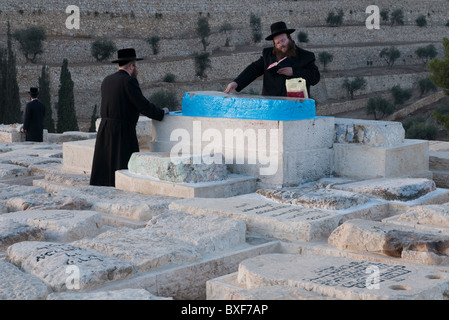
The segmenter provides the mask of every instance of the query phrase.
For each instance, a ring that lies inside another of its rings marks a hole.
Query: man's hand
[[[231,84],[230,82],[224,92],[225,93],[230,93],[235,94],[235,91],[238,86],[239,85],[235,82],[231,82]]]
[[[281,74],[287,76],[293,76],[293,71],[292,67],[284,67],[286,68],[281,68],[276,72],[279,74]]]
[[[164,107],[163,110],[164,110],[164,114],[168,114],[170,112],[168,108],[166,107]]]

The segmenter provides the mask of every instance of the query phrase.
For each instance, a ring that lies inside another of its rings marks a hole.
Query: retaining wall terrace
[[[6,20],[10,21],[13,28],[23,27],[31,23],[44,26],[49,35],[85,36],[90,37],[147,37],[149,33],[157,33],[165,37],[173,37],[182,38],[195,33],[197,17],[202,16],[208,17],[211,28],[217,30],[225,22],[229,22],[236,29],[247,29],[249,25],[249,17],[251,13],[259,15],[261,19],[263,34],[269,34],[269,27],[272,22],[282,20],[286,21],[289,26],[297,28],[301,27],[326,25],[325,21],[329,12],[339,9],[344,11],[344,20],[346,24],[355,24],[364,25],[367,16],[365,12],[367,7],[373,4],[371,0],[331,1],[327,0],[313,1],[297,1],[289,0],[277,1],[255,0],[229,0],[225,1],[213,0],[190,1],[178,0],[163,1],[149,0],[138,0],[124,1],[114,0],[102,2],[93,0],[72,0],[68,2],[60,0],[4,0],[0,3],[1,17],[1,29],[5,30]],[[392,2],[388,0],[382,0],[375,3],[381,9],[393,10],[403,9],[405,24],[414,24],[415,19],[421,14],[425,15],[430,26],[444,25],[448,19],[447,13],[449,6],[447,0],[434,0],[420,1],[416,0]],[[65,12],[68,5],[75,5],[80,8],[81,26],[80,30],[70,30],[65,27],[65,22],[68,16]]]

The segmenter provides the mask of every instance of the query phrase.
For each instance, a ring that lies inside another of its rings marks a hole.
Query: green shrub
[[[387,100],[381,97],[375,97],[369,99],[366,107],[367,111],[367,114],[373,114],[375,119],[377,120],[379,114],[382,119],[385,115],[389,115],[393,113],[395,109],[393,104],[392,104]]]
[[[156,55],[159,53],[159,47],[160,37],[156,35],[153,36],[147,39],[147,42],[151,45],[153,54]]]
[[[427,124],[427,121],[423,117],[419,116],[410,118],[403,123],[403,126],[405,130],[405,139],[414,139],[433,140],[437,139],[438,129],[435,125]]]
[[[149,97],[149,101],[157,106],[157,107],[162,108],[166,107],[173,111],[179,106],[179,103],[174,92],[167,90],[160,90],[155,92]]]
[[[422,27],[426,26],[427,25],[427,21],[425,16],[424,15],[420,15],[415,21],[417,25],[417,26]]]
[[[19,30],[13,33],[13,37],[19,42],[21,51],[22,51],[27,61],[34,63],[36,62],[37,55],[42,54],[43,52],[43,42],[46,38],[45,30],[41,27],[28,27],[30,28]]]
[[[309,35],[305,32],[302,31],[297,34],[297,38],[298,42],[303,43],[308,43],[309,41],[308,36]]]
[[[262,39],[262,35],[261,28],[262,30],[261,23],[261,18],[252,13],[251,12],[250,20],[250,24],[252,32],[252,36],[253,40],[255,43],[259,43]]]
[[[437,88],[432,82],[429,78],[424,78],[418,81],[418,85],[420,90],[420,96],[422,96],[426,94],[431,91],[435,92],[436,90],[437,92]]]
[[[333,12],[329,12],[327,18],[326,17],[326,22],[329,26],[334,27],[341,26],[343,22],[343,19],[344,13],[342,9],[338,9],[336,14]]]
[[[164,77],[163,80],[164,82],[171,83],[175,82],[176,75],[175,77],[175,75],[171,73],[167,73]]]
[[[91,45],[91,55],[97,60],[95,61],[101,62],[106,60],[110,58],[114,54],[117,49],[115,44],[112,40],[100,39],[96,39]]]
[[[196,75],[200,77],[201,78],[207,78],[207,76],[205,73],[206,70],[211,67],[211,61],[209,57],[211,55],[207,52],[203,52],[195,55],[195,61]]]
[[[355,91],[361,90],[365,88],[366,86],[367,81],[362,77],[356,77],[351,81],[347,78],[343,81],[342,87],[346,90],[348,95],[352,98],[353,100]]]
[[[394,105],[401,105],[411,98],[412,94],[411,90],[403,89],[398,85],[392,87],[391,92],[393,96],[394,101]]]
[[[404,25],[404,15],[402,10],[401,9],[397,9],[392,12],[390,22],[391,20],[391,25]]]

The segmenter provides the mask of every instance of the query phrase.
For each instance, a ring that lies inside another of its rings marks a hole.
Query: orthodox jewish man
[[[31,101],[26,104],[23,126],[21,132],[26,134],[26,141],[43,142],[44,119],[45,113],[45,105],[38,99],[39,95],[39,89],[35,87],[31,87],[29,93]]]
[[[137,61],[144,60],[136,57],[136,51],[132,48],[118,50],[118,60],[111,61],[117,63],[119,67],[117,72],[106,77],[103,81],[101,87],[101,107],[100,111],[101,121],[98,129],[95,147],[90,181],[90,185],[101,186],[115,186],[115,170],[127,169],[129,159],[134,152],[139,152],[139,146],[136,131],[136,127],[140,113],[154,120],[162,121],[169,108],[159,108],[147,100],[142,93],[137,79],[138,71]]]
[[[315,56],[312,52],[299,48],[292,39],[291,35],[296,29],[289,29],[283,21],[271,24],[271,34],[265,39],[268,41],[273,41],[273,46],[268,48],[263,49],[262,55],[259,59],[248,66],[235,80],[228,84],[224,92],[229,93],[239,92],[259,77],[263,75],[263,87],[262,94],[266,96],[287,96],[286,80],[293,78],[302,78],[306,80],[308,95],[310,97],[310,86],[316,85],[320,79],[320,74],[318,68],[315,63]]]

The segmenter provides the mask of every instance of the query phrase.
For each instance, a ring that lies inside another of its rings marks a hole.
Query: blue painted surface
[[[183,98],[182,105],[182,112],[173,114],[195,117],[227,118],[265,120],[288,121],[308,119],[312,119],[316,117],[316,107],[314,99],[308,99],[301,101],[293,99],[281,99],[250,98],[233,95],[219,94],[186,93]]]

